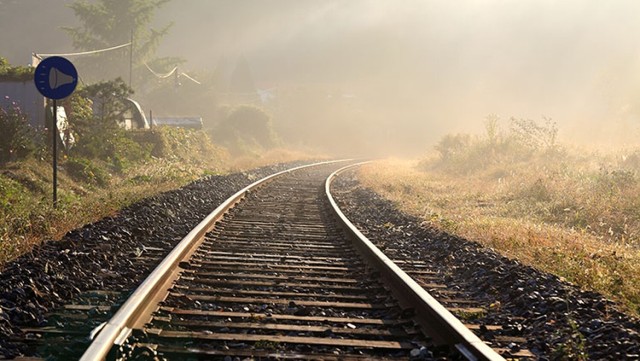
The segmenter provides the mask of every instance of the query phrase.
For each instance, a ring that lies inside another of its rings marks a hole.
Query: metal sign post
[[[78,76],[76,68],[69,60],[57,56],[53,56],[45,59],[39,63],[35,70],[34,77],[34,83],[38,91],[45,97],[53,100],[52,150],[53,166],[53,207],[57,209],[57,140],[58,136],[57,117],[57,100],[65,98],[72,94],[76,87],[78,80]]]
[[[53,182],[52,180],[53,188],[53,207],[57,209],[57,147],[57,135],[58,131],[57,122],[57,100],[53,98],[53,114],[52,137],[53,171]]]

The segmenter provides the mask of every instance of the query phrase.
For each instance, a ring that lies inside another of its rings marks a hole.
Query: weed
[[[259,340],[254,344],[254,348],[258,349],[267,350],[276,350],[279,348],[280,344],[279,342],[264,340]]]
[[[564,338],[562,342],[558,344],[552,352],[553,359],[558,360],[565,360],[584,361],[589,360],[588,354],[586,348],[586,340],[583,334],[579,331],[577,323],[572,318],[568,318],[568,323],[572,330],[570,334]]]
[[[464,321],[469,322],[480,319],[486,317],[486,311],[482,309],[461,309],[454,312],[458,318]]]

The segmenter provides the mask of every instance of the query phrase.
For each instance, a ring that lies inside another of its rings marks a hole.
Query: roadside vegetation
[[[108,141],[113,147],[92,155],[69,151],[59,155],[58,188],[58,208],[52,208],[51,157],[48,149],[40,149],[18,159],[0,164],[0,268],[7,261],[27,252],[45,240],[56,240],[72,229],[114,214],[120,209],[141,199],[162,192],[177,188],[204,176],[231,173],[269,164],[309,158],[306,154],[281,148],[268,150],[260,154],[248,154],[232,157],[226,149],[211,142],[206,132],[174,128],[163,127],[145,131],[119,131]]]
[[[0,265],[28,251],[45,240],[58,239],[70,230],[113,214],[122,208],[143,198],[184,185],[203,176],[228,173],[270,164],[308,158],[304,153],[275,147],[271,144],[255,149],[249,146],[233,155],[224,147],[211,141],[208,131],[165,127],[156,127],[152,129],[124,130],[117,121],[123,109],[123,99],[131,92],[120,79],[85,87],[63,102],[69,121],[67,136],[71,135],[75,140],[72,146],[60,146],[58,169],[58,207],[54,208],[52,203],[51,137],[48,130],[31,127],[18,104],[0,108],[0,128],[4,129],[0,137]],[[92,112],[89,97],[101,97],[110,106],[98,115]],[[270,132],[263,134],[259,131],[253,136],[273,136]]]
[[[217,94],[225,90],[218,78],[202,76],[198,82],[176,68],[185,61],[176,57],[156,57],[156,50],[172,25],[168,24],[159,29],[150,29],[157,10],[170,0],[141,0],[122,3],[103,0],[92,2],[77,0],[69,5],[77,17],[77,27],[65,27],[77,51],[89,51],[132,42],[131,46],[107,51],[74,61],[82,74],[83,85],[78,87],[72,96],[57,103],[65,109],[68,123],[59,141],[58,170],[58,208],[52,206],[52,138],[50,132],[53,120],[50,103],[46,109],[46,119],[40,127],[31,126],[18,101],[3,93],[0,103],[0,248],[0,266],[28,251],[45,240],[58,239],[68,231],[116,212],[123,207],[160,192],[176,188],[203,176],[238,171],[264,165],[309,158],[305,153],[285,149],[273,130],[271,116],[258,106],[234,101],[225,106],[217,98]],[[133,96],[156,114],[197,114],[203,118],[204,130],[157,127],[150,129],[124,130],[123,123],[129,106],[126,99]],[[33,67],[11,66],[5,58],[0,57],[0,82],[33,82]],[[168,72],[173,76],[156,74],[152,68]],[[129,75],[128,85],[120,77]]]
[[[640,149],[622,149],[607,153],[589,152],[565,147],[557,142],[557,128],[552,120],[535,121],[511,118],[507,127],[502,127],[497,116],[486,119],[486,133],[482,136],[462,134],[444,136],[430,155],[418,161],[386,160],[363,167],[359,174],[363,183],[393,201],[403,210],[423,218],[427,224],[468,239],[477,241],[507,256],[557,275],[584,288],[598,291],[621,303],[631,314],[640,315]]]

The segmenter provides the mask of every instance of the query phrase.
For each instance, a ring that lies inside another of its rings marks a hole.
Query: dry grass
[[[239,156],[233,159],[232,165],[232,169],[239,170],[250,169],[266,165],[309,159],[323,159],[328,157],[326,155],[318,154],[312,155],[307,151],[285,148],[276,148],[257,154]]]
[[[444,171],[436,158],[415,162],[394,159],[381,161],[362,167],[359,174],[362,183],[396,203],[401,210],[421,217],[434,226],[465,238],[477,241],[505,255],[564,278],[584,288],[598,291],[621,303],[633,314],[640,315],[640,182],[634,172],[621,167],[615,157],[592,156],[586,157],[565,155],[551,160],[534,157],[525,162],[489,166],[464,175],[450,170]],[[616,171],[606,171],[607,167],[614,167]]]

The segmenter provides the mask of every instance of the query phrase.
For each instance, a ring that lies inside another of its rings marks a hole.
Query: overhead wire
[[[202,85],[202,83],[193,78],[187,74],[183,72],[179,74],[185,77],[195,83],[199,85]]]
[[[33,56],[41,60],[45,57],[60,56],[66,57],[77,56],[88,55],[100,53],[119,49],[124,47],[131,46],[132,42],[127,42],[127,43],[107,48],[88,51],[82,52],[71,53],[49,54],[40,54],[33,52]]]
[[[167,73],[163,74],[161,74],[155,71],[145,62],[143,63],[145,66],[154,76],[155,76],[160,79],[164,79],[169,77],[174,74],[177,70],[178,68],[177,66]]]
[[[178,71],[178,67],[177,66],[175,67],[170,71],[164,74],[159,73],[155,71],[145,62],[144,63],[145,67],[155,76],[159,79],[165,79],[173,75]],[[199,81],[190,76],[186,73],[185,72],[181,72],[176,75],[178,75],[183,76],[189,80],[199,85],[203,84]]]
[[[126,47],[131,46],[133,42],[128,42],[120,45],[107,48],[100,49],[88,51],[71,53],[49,53],[45,54],[39,53],[32,53],[33,57],[41,61],[43,58],[57,56],[68,57],[88,55],[96,54],[109,51],[115,50]],[[160,79],[165,79],[175,74],[178,70],[177,66],[167,73],[161,74],[155,71],[145,62],[144,63],[145,67],[155,76]],[[202,85],[202,83],[190,76],[184,72],[179,73],[179,75],[183,76],[189,80],[199,85]]]

